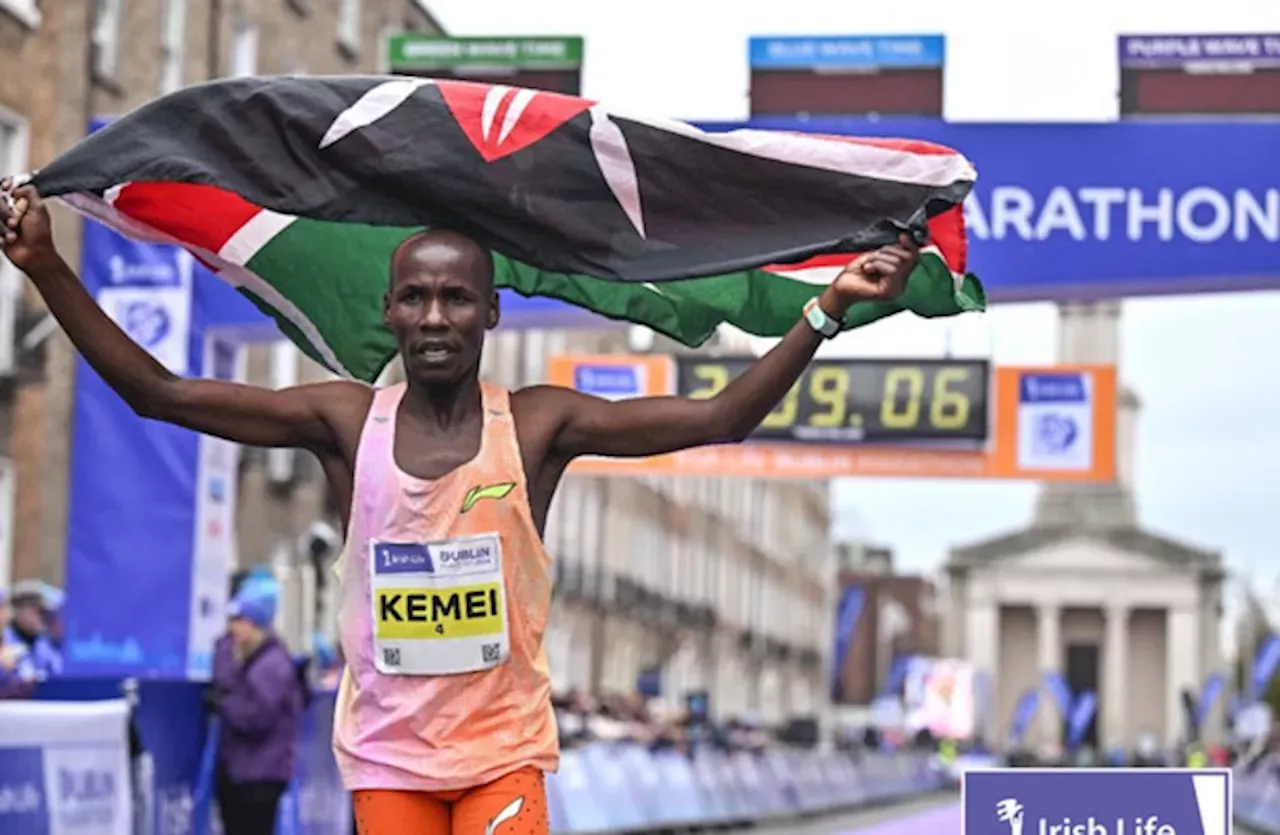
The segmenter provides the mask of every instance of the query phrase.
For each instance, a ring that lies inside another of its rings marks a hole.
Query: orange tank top
[[[376,390],[359,442],[347,546],[336,568],[341,578],[340,635],[347,666],[337,696],[333,746],[346,788],[448,791],[479,786],[526,766],[554,772],[560,755],[544,641],[552,590],[551,560],[533,522],[508,391],[486,384],[482,388],[483,428],[480,452],[469,462],[436,480],[420,480],[400,470],[393,457],[396,416],[406,385]]]

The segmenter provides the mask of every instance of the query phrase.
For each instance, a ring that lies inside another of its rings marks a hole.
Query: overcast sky
[[[948,37],[947,115],[954,120],[1095,120],[1111,118],[1113,111],[1115,35],[1177,32],[1280,32],[1280,5],[1246,0],[1216,0],[1211,4],[1170,4],[1153,0],[1084,0],[1054,8],[1012,0],[921,0],[908,5],[801,0],[782,3],[736,0],[650,0],[642,4],[575,0],[431,0],[429,6],[452,35],[583,35],[587,40],[583,95],[646,112],[695,120],[741,119],[746,116],[746,43],[749,35],[842,35],[945,32]],[[1230,563],[1270,590],[1277,574],[1274,476],[1280,467],[1280,293],[1259,293],[1134,301],[1124,307],[1121,374],[1144,401],[1137,455],[1137,494],[1142,520],[1158,531],[1227,553]],[[1019,483],[866,479],[838,485],[838,527],[895,546],[904,568],[931,571],[941,563],[949,547],[1014,528],[1028,521],[1036,487]],[[1004,306],[950,325],[957,354],[991,354],[997,363],[1050,363],[1056,358],[1055,310],[1049,305]],[[942,352],[948,325],[900,319],[842,337],[835,349],[848,354],[935,355]],[[1011,60],[1029,66],[1046,55],[1071,71],[1006,72]],[[1038,34],[1018,37],[1018,27]]]

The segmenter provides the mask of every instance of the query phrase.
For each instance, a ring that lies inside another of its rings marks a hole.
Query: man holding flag
[[[53,245],[48,213],[34,187],[22,186],[1,213],[7,257],[29,276],[87,363],[139,414],[252,446],[305,448],[318,456],[343,517],[348,544],[337,568],[342,578],[341,638],[347,668],[338,697],[334,747],[363,835],[493,833],[510,820],[519,832],[548,832],[544,774],[556,768],[559,751],[543,640],[551,597],[551,559],[540,540],[551,498],[569,462],[582,455],[641,457],[746,438],[792,386],[824,340],[841,332],[843,316],[854,304],[893,302],[921,259],[909,235],[855,259],[794,314],[796,322],[776,346],[711,400],[653,397],[614,402],[557,387],[537,386],[509,393],[478,379],[484,336],[500,319],[492,252],[456,231],[415,232],[394,248],[382,315],[403,361],[407,382],[378,390],[349,379],[275,390],[222,381],[176,378],[105,316]]]

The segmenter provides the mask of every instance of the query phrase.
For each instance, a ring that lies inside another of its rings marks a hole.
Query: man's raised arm
[[[531,411],[548,407],[560,420],[553,441],[554,452],[564,459],[587,454],[620,457],[645,457],[708,444],[741,441],[754,431],[804,371],[824,337],[802,317],[777,345],[712,398],[700,400],[678,397],[651,397],[612,402],[571,390],[542,387],[528,390],[539,402]],[[818,299],[818,306],[830,319],[840,320],[852,304],[864,301],[887,301],[898,297],[919,257],[916,245],[904,235],[898,244],[868,253],[847,266]]]
[[[249,445],[306,448],[318,451],[332,451],[336,439],[324,404],[334,401],[335,387],[360,385],[348,382],[322,383],[280,391],[222,381],[178,378],[126,335],[99,307],[53,245],[49,214],[34,189],[26,185],[15,190],[13,208],[0,204],[0,218],[4,231],[4,250],[12,262],[31,278],[51,312],[86,361],[137,414]]]

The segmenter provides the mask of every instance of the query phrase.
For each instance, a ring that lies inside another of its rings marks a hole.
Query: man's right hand
[[[6,200],[0,200],[0,221],[4,227],[3,245],[5,253],[13,264],[29,275],[34,267],[56,255],[48,210],[35,188],[25,184],[12,191],[12,205]],[[0,182],[0,191],[10,193],[11,181],[7,178]]]

